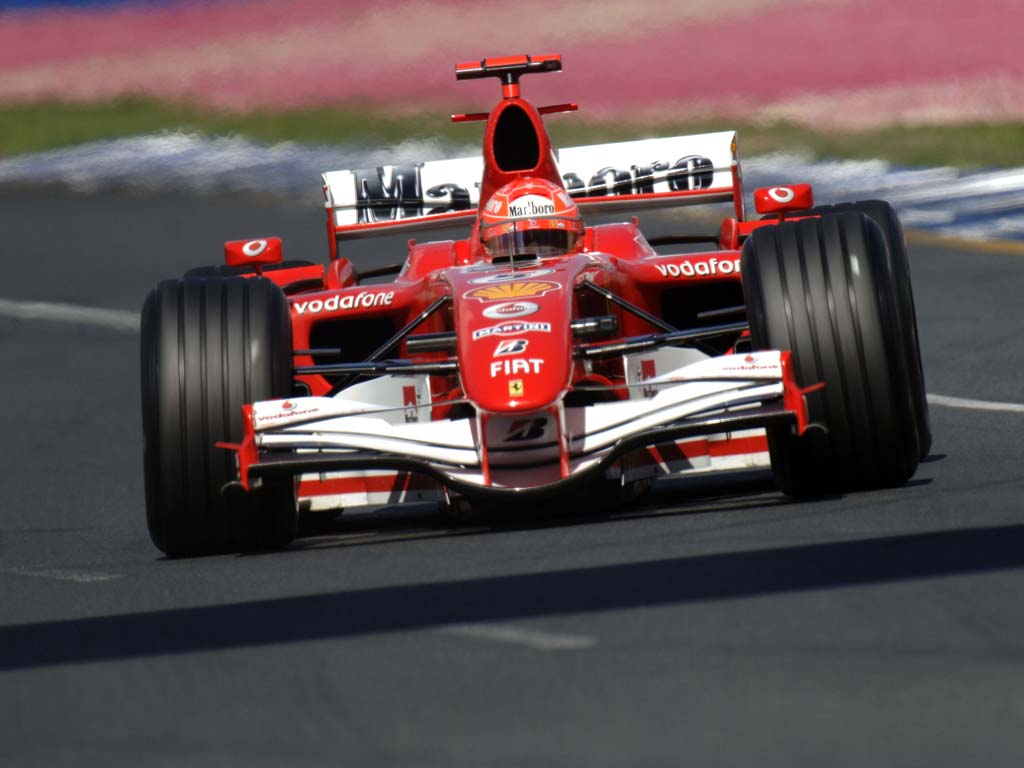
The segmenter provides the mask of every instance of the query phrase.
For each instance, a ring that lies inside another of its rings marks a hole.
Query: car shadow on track
[[[634,501],[621,504],[601,504],[593,500],[561,499],[550,502],[518,502],[502,508],[477,508],[477,513],[467,519],[455,519],[438,511],[437,505],[426,503],[381,508],[370,513],[343,514],[333,519],[323,515],[301,519],[299,538],[289,546],[290,550],[325,549],[385,544],[403,541],[470,536],[620,522],[656,517],[687,516],[785,506],[794,502],[775,492],[771,472],[757,470],[710,475],[682,480],[660,480],[649,493]],[[246,557],[274,555],[275,551],[248,553]]]
[[[456,520],[437,511],[436,505],[425,504],[384,507],[369,513],[307,519],[300,527],[300,537],[288,547],[290,551],[390,544],[406,541],[474,536],[587,525],[611,524],[654,518],[775,510],[805,515],[816,503],[834,501],[844,498],[843,494],[821,495],[797,501],[776,491],[771,471],[765,470],[744,470],[682,479],[660,480],[651,491],[637,500],[623,504],[600,504],[570,499],[546,504],[533,502],[484,511],[468,519]],[[931,477],[909,480],[903,487],[910,488],[930,485]],[[243,554],[247,557],[274,556],[278,550]]]
[[[0,627],[0,671],[220,650],[429,629],[452,624],[503,621],[711,601],[1014,569],[1024,567],[1024,524],[945,531],[676,558],[546,572],[336,592],[259,601]]]

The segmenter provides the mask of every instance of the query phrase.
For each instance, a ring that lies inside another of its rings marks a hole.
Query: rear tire
[[[908,364],[910,355],[904,347],[908,334],[901,324],[898,295],[885,238],[877,223],[860,212],[847,212],[760,228],[745,242],[742,255],[743,285],[753,345],[757,349],[791,350],[798,385],[805,387],[824,381],[825,388],[806,395],[809,419],[825,429],[811,429],[799,438],[787,427],[767,430],[775,482],[789,495],[806,495],[902,484],[914,474],[921,453],[914,401],[924,393],[914,389]]]
[[[256,271],[252,265],[230,266],[223,264],[217,265],[207,265],[191,268],[184,273],[184,279],[199,278],[220,278],[251,275]],[[314,263],[306,260],[293,260],[267,265],[262,265],[261,269],[263,273],[300,267],[314,266]]]
[[[145,485],[148,529],[155,545],[171,557],[282,546],[295,537],[297,514],[294,481],[270,483],[249,492],[223,486],[236,478],[235,454],[214,445],[219,441],[239,443],[242,438],[241,404],[290,396],[292,385],[292,354],[290,312],[284,293],[268,279],[210,278],[163,281],[148,296],[142,311],[141,347]]]

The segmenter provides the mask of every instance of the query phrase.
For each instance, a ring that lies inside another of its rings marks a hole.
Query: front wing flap
[[[677,368],[643,383],[646,397],[574,407],[557,406],[531,414],[479,414],[475,417],[404,422],[394,418],[394,409],[374,408],[345,399],[343,391],[337,398],[312,397],[262,402],[245,407],[246,436],[237,451],[242,486],[264,477],[320,472],[386,469],[424,474],[455,490],[474,493],[513,494],[558,492],[602,472],[626,453],[644,447],[691,437],[786,424],[801,434],[808,426],[804,394],[793,378],[788,352],[765,351],[743,356],[731,355],[711,358]]]

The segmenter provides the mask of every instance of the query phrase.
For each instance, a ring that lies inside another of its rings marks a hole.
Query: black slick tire
[[[856,210],[760,228],[745,242],[742,255],[743,286],[753,344],[756,349],[791,350],[798,385],[805,387],[824,381],[824,388],[806,395],[810,422],[819,425],[799,437],[785,427],[767,431],[773,472],[782,491],[798,496],[900,485],[914,475],[921,452],[904,333],[900,326],[899,300],[884,234],[872,219]]]
[[[207,265],[191,268],[184,273],[184,279],[199,278],[221,278],[254,274],[255,269],[250,266],[229,266],[225,264]],[[268,272],[303,267],[314,266],[313,262],[302,260],[291,260],[263,266],[261,271]]]
[[[291,329],[288,302],[279,288],[269,280],[237,278],[186,279],[161,282],[147,297],[141,316],[141,372],[147,524],[153,543],[171,557],[283,546],[295,536],[297,518],[294,482],[271,483],[248,492],[224,486],[236,477],[234,452],[216,447],[218,441],[238,443],[242,437],[242,404],[289,396],[292,388]]]
[[[908,254],[902,226],[894,209],[888,202],[881,200],[865,200],[816,207],[805,212],[800,212],[794,215],[827,215],[855,211],[863,213],[879,225],[888,248],[888,268],[897,292],[897,304],[903,341],[914,399],[914,408],[920,447],[920,458],[925,458],[931,449],[932,437],[920,350]]]

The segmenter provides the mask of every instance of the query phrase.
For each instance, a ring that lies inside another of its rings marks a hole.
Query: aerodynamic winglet
[[[532,56],[523,54],[515,56],[486,58],[478,61],[460,63],[456,65],[456,79],[461,80],[496,77],[501,80],[503,87],[503,97],[516,99],[519,95],[519,78],[525,74],[559,71],[562,69],[561,57],[557,54],[552,55]]]

